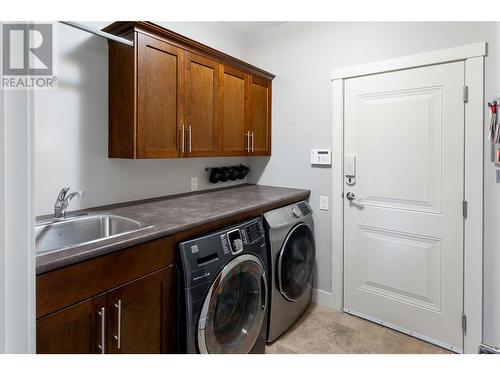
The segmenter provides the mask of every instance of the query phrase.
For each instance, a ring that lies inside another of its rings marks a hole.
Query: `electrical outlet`
[[[191,177],[191,191],[197,191],[198,189],[198,178],[196,177]]]
[[[320,210],[323,210],[328,211],[328,196],[320,196]]]

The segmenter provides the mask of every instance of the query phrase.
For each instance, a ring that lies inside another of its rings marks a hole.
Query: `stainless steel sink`
[[[97,214],[48,222],[38,223],[35,227],[35,246],[37,256],[55,252],[81,245],[91,243],[126,234],[151,227],[142,223],[128,218],[115,215],[105,214]]]

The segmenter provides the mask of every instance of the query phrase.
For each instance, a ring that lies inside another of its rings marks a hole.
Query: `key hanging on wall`
[[[496,140],[498,136],[497,112],[498,107],[497,103],[494,99],[494,101],[490,103],[488,103],[488,105],[490,109],[490,123],[488,135],[488,139],[494,144],[494,143],[498,143]]]

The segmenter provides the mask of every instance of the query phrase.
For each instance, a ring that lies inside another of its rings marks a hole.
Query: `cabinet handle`
[[[182,143],[181,152],[184,153],[185,151],[185,127],[183,124],[181,131],[182,135],[181,136],[182,141],[181,145]]]
[[[117,310],[118,317],[117,322],[117,335],[114,335],[114,337],[117,342],[117,349],[120,349],[121,347],[121,323],[122,307],[122,303],[121,299],[116,303],[115,302],[114,306]]]
[[[190,126],[188,127],[189,133],[189,151],[187,152],[191,153],[192,151],[192,127]]]
[[[251,135],[251,141],[252,139],[251,146],[251,151],[253,154],[254,150],[254,133],[252,130]]]
[[[98,347],[101,352],[101,354],[105,354],[105,308],[103,307],[102,306],[100,310],[98,313],[101,319],[101,343]]]
[[[245,148],[246,151],[250,153],[251,152],[250,145],[250,132],[249,130],[246,134],[246,139],[247,137],[246,142],[247,146]]]

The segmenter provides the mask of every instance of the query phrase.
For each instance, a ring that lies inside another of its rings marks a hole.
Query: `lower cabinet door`
[[[176,348],[175,341],[176,271],[174,266],[170,266],[161,270],[125,285],[107,294],[107,305],[110,311],[108,315],[108,342],[107,349],[108,353],[119,353],[128,354],[149,353],[154,354],[175,352]]]
[[[37,320],[36,325],[36,337],[37,353],[42,354],[97,354],[106,352],[106,321],[107,317],[106,300],[106,296],[103,294],[44,317]]]

